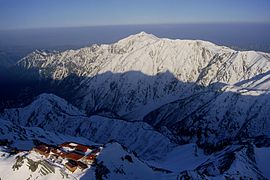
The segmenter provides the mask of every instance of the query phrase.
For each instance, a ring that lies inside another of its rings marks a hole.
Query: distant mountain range
[[[1,103],[2,109],[0,116],[4,128],[0,129],[1,139],[8,141],[8,146],[27,149],[19,144],[26,141],[30,142],[29,147],[33,146],[34,139],[41,142],[54,144],[64,137],[73,141],[91,141],[102,144],[106,144],[114,140],[135,154],[144,168],[151,172],[149,176],[162,179],[189,178],[195,179],[240,178],[266,179],[270,177],[265,159],[270,159],[270,110],[270,54],[256,51],[238,51],[222,46],[218,46],[209,42],[197,40],[172,40],[158,37],[142,32],[123,39],[113,44],[95,45],[75,50],[69,50],[60,52],[54,51],[49,52],[37,50],[21,59],[11,71],[16,71],[15,75],[8,81],[3,86],[12,98],[3,98]],[[131,167],[119,176],[108,175],[107,179],[131,179],[136,178],[131,174],[140,172]],[[181,161],[186,156],[191,157],[185,165]],[[113,172],[113,161],[108,162],[109,169]],[[21,83],[16,87],[16,82],[19,78]]]

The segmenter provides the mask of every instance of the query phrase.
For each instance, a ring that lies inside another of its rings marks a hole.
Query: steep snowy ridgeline
[[[180,141],[189,142],[196,142],[214,144],[222,140],[229,140],[229,141],[237,139],[252,138],[262,136],[266,138],[270,138],[270,118],[268,113],[270,110],[269,93],[262,91],[244,91],[240,88],[225,86],[221,91],[217,92],[199,93],[187,98],[170,103],[159,108],[148,114],[144,119],[149,124],[159,129],[165,125],[168,129],[179,137]]]
[[[176,174],[171,173],[160,170],[154,169],[151,168],[144,163],[140,161],[137,157],[123,149],[121,145],[117,143],[110,143],[105,145],[105,147],[97,158],[97,164],[95,168],[90,168],[84,175],[80,177],[81,180],[96,179],[93,177],[101,177],[101,175],[104,179],[119,180],[130,180],[139,179],[143,180],[156,179],[176,179]]]
[[[254,153],[254,147],[251,145],[234,145],[228,147],[222,151],[214,154],[209,157],[209,159],[192,170],[185,170],[180,173],[179,178],[188,179],[246,179],[266,179],[267,175],[262,171],[258,167],[256,163],[257,159]],[[264,168],[267,166],[263,166]]]
[[[162,39],[158,38],[153,35],[142,32],[136,35],[132,35],[113,44],[109,45],[95,45],[76,50],[70,50],[62,52],[48,53],[41,51],[36,51],[21,60],[18,64],[27,68],[41,68],[41,71],[45,71],[50,68],[50,75],[55,79],[62,79],[72,73],[82,76],[91,76],[109,71],[116,73],[121,73],[131,71],[140,71],[145,74],[150,75],[156,75],[160,72],[164,72],[168,70],[174,74],[178,79],[184,82],[195,82],[198,78],[201,71],[206,73],[212,81],[216,80],[227,83],[235,83],[242,79],[248,79],[255,75],[269,70],[269,54],[251,51],[241,52],[235,51],[225,47],[218,46],[209,42],[196,40],[178,40]],[[227,70],[227,74],[222,76],[221,71]],[[84,69],[90,69],[89,73]],[[52,76],[56,74],[61,76]]]
[[[23,126],[38,126],[42,127],[46,124],[50,122],[61,125],[62,120],[68,117],[75,119],[76,119],[76,117],[84,116],[86,115],[75,107],[68,103],[63,99],[52,94],[41,94],[29,105],[23,108],[12,109],[4,110],[6,111],[2,114],[3,118],[3,119],[7,119],[12,121],[15,125],[16,124]]]
[[[24,127],[17,125],[16,125],[11,122],[6,120],[0,119],[0,138],[1,144],[6,144],[14,148],[16,148],[22,150],[29,150],[33,148],[35,143],[41,143],[54,144],[54,145],[70,141],[76,142],[84,144],[94,144],[94,143],[82,137],[74,137],[67,135],[63,135],[63,134],[46,131],[40,128],[36,127]]]
[[[136,152],[138,156],[144,159],[153,159],[161,157],[177,145],[170,142],[168,138],[156,131],[146,123],[142,122],[128,122],[123,120],[106,118],[107,117],[96,116],[86,117],[76,109],[62,99],[53,95],[44,94],[31,104],[23,108],[13,109],[7,109],[0,115],[5,119],[10,120],[13,124],[24,126],[39,127],[47,131],[56,132],[73,136],[83,137],[98,143],[106,143],[111,140],[115,140],[125,146],[129,149]]]
[[[48,53],[37,51],[30,54],[18,63],[19,66],[30,69],[34,68],[39,69],[40,75],[60,81],[72,75],[83,77],[73,88],[77,88],[71,100],[79,107],[86,110],[89,114],[100,111],[109,111],[121,116],[128,115],[129,119],[133,115],[132,119],[136,119],[140,118],[134,111],[139,112],[140,107],[156,103],[163,104],[168,103],[165,99],[169,96],[176,96],[183,93],[190,87],[186,84],[194,83],[206,86],[216,82],[228,84],[235,84],[241,81],[250,79],[259,74],[268,72],[270,69],[270,54],[252,51],[240,52],[224,47],[218,46],[209,42],[196,40],[177,40],[161,39],[146,33],[140,33],[128,37],[110,45],[95,45],[76,50],[70,50],[62,52]]]

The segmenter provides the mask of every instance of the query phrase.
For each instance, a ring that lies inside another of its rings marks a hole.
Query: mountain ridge
[[[151,126],[144,122],[129,122],[119,119],[113,119],[95,115],[88,117],[63,99],[51,94],[42,94],[31,104],[23,108],[6,109],[0,116],[1,118],[6,119],[13,123],[14,125],[26,127],[36,127],[41,128],[47,131],[56,132],[63,134],[88,138],[97,143],[106,143],[114,139],[131,150],[136,152],[138,156],[151,159],[162,157],[163,154],[177,145],[172,143],[167,137],[155,131]],[[62,109],[54,105],[56,104],[62,104]],[[154,144],[161,145],[156,150]]]

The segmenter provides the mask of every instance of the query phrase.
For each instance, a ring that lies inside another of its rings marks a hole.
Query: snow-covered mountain
[[[132,71],[139,71],[150,76],[154,76],[167,70],[174,74],[177,79],[183,82],[194,82],[198,81],[205,85],[215,82],[220,82],[232,84],[253,77],[258,74],[269,71],[269,54],[265,53],[250,51],[239,52],[222,46],[218,46],[209,42],[196,40],[178,40],[162,39],[158,38],[153,35],[142,32],[136,35],[132,35],[113,44],[109,45],[95,45],[76,50],[70,50],[62,52],[55,52],[49,53],[41,51],[36,51],[30,54],[19,62],[20,65],[27,68],[38,68],[47,73],[45,75],[50,76],[54,79],[63,79],[73,73],[79,76],[93,77],[93,76],[107,72],[118,73],[122,73]]]
[[[128,114],[150,104],[163,104],[175,100],[187,95],[187,90],[191,95],[198,89],[197,85],[209,86],[210,84],[219,83],[234,85],[244,80],[248,80],[262,73],[267,73],[270,69],[270,55],[266,53],[250,51],[246,51],[242,52],[233,50],[226,47],[218,46],[209,42],[196,40],[174,40],[157,38],[153,35],[142,32],[136,35],[132,35],[113,44],[107,45],[94,45],[76,50],[70,50],[62,52],[54,52],[50,53],[41,51],[36,51],[21,60],[18,65],[24,68],[30,69],[37,68],[41,76],[60,81],[73,76],[81,77],[80,81],[73,85],[76,91],[74,98],[72,98],[76,105],[90,113],[104,110],[113,112],[121,116]],[[134,117],[134,112],[132,118],[138,119],[138,115]],[[195,84],[196,88],[189,87]]]
[[[123,174],[133,174],[125,179],[144,178],[136,172],[145,172],[145,177],[152,178],[162,177],[169,178],[213,179],[226,178],[248,178],[259,179],[270,178],[266,170],[266,161],[262,157],[269,158],[270,134],[270,95],[270,53],[250,51],[238,51],[204,41],[196,40],[178,40],[162,39],[143,32],[128,37],[110,45],[94,45],[76,50],[70,50],[62,52],[55,52],[35,51],[18,62],[17,66],[26,70],[36,72],[41,81],[45,79],[50,81],[51,92],[56,92],[67,99],[67,101],[52,94],[42,94],[26,107],[7,109],[0,113],[4,125],[0,132],[14,142],[13,145],[21,143],[19,140],[27,141],[29,133],[29,140],[40,139],[39,134],[48,134],[40,140],[46,142],[55,134],[56,142],[60,142],[63,136],[81,138],[97,143],[106,144],[112,140],[116,141],[138,155],[138,169],[124,160],[120,161],[118,155],[126,152],[122,151],[120,145],[108,145],[107,154],[116,151],[115,157],[104,156],[104,165],[110,169],[122,166],[107,177],[110,179],[121,179]],[[92,176],[95,172],[90,170],[88,175]],[[191,157],[186,161],[185,156]],[[20,135],[22,139],[15,138]]]
[[[239,137],[269,136],[270,121],[267,113],[270,107],[268,102],[270,83],[269,79],[270,61],[270,54],[252,51],[237,51],[205,41],[193,40],[178,40],[162,39],[143,32],[128,37],[110,45],[95,45],[76,50],[49,53],[41,51],[33,52],[19,62],[19,66],[30,69],[37,68],[41,76],[54,79],[61,83],[66,79],[76,76],[81,78],[71,87],[72,97],[67,97],[70,101],[88,114],[100,114],[112,117],[116,117],[130,121],[138,120],[145,121],[159,130],[164,127],[186,141],[190,138],[194,140],[194,133],[200,132],[195,136],[203,141],[215,143],[218,141],[232,139]]]

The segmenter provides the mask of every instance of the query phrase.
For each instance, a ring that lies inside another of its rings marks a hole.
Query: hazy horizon
[[[162,0],[141,0],[127,1],[123,0],[105,1],[84,1],[62,0],[55,1],[51,0],[42,1],[30,0],[25,1],[17,0],[0,0],[0,29],[13,29],[32,28],[65,27],[72,27],[106,25],[126,25],[149,24],[160,24],[199,23],[270,23],[270,13],[269,9],[270,3],[268,0],[252,1],[254,0],[228,0],[224,1],[208,0],[201,1],[199,0],[191,0],[187,1],[171,0],[169,3]]]
[[[229,0],[225,1],[207,0],[203,1],[197,0],[182,1],[172,0],[169,3],[162,0],[149,0],[145,1],[141,0],[129,1],[122,0],[106,1],[84,1],[62,0],[55,1],[51,0],[42,1],[30,0],[25,1],[17,0],[0,0],[0,61],[15,61],[21,58],[35,49],[56,50],[76,49],[94,44],[110,44],[128,36],[143,31],[153,34],[160,38],[181,39],[195,39],[209,41],[218,45],[228,46],[237,50],[254,50],[266,52],[270,52],[270,10],[269,12],[270,1],[266,0],[257,1],[249,0]]]
[[[270,23],[202,23],[198,24],[157,24],[135,25],[125,25],[103,26],[74,27],[52,28],[27,29],[15,30],[0,30],[0,48],[2,49],[18,48],[41,49],[52,49],[78,48],[94,44],[106,44],[113,43],[132,34],[138,33],[142,31],[153,34],[161,38],[180,39],[189,39],[210,41],[217,44],[231,47],[235,47],[246,50],[251,50],[270,51]]]

